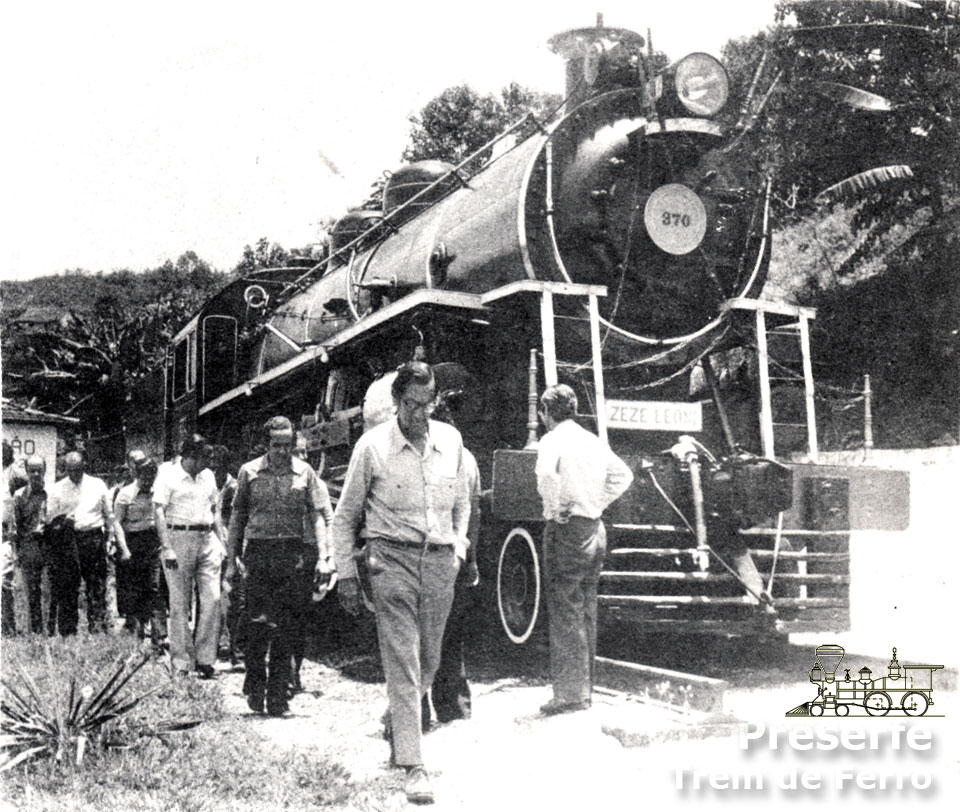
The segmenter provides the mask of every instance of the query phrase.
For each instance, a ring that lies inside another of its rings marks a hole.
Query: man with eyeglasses
[[[360,594],[354,552],[358,537],[362,538],[376,615],[381,658],[387,684],[393,764],[407,769],[405,792],[409,802],[432,803],[433,794],[423,763],[421,748],[421,699],[431,684],[439,664],[443,632],[454,595],[454,586],[468,546],[466,535],[470,510],[460,433],[454,427],[429,419],[435,407],[435,382],[430,366],[414,360],[401,366],[391,388],[397,416],[365,433],[355,445],[331,528],[340,580],[339,597],[345,611],[356,616],[360,610]]]

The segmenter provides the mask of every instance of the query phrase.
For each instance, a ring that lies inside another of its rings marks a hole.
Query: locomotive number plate
[[[686,432],[702,431],[702,409],[700,403],[646,401],[606,400],[607,424],[609,428],[655,431]]]
[[[680,255],[688,253],[700,245],[706,232],[707,218],[704,206],[698,195],[686,186],[679,184],[666,184],[655,190],[648,199],[644,211],[644,220],[646,228],[653,242],[661,249],[671,254]]]

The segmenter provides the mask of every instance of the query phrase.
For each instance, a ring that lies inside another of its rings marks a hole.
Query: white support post
[[[598,300],[597,296],[592,293],[588,297],[592,356],[594,374],[596,418],[598,435],[604,443],[608,445],[602,358],[602,352],[600,340]]]
[[[774,438],[769,365],[765,316],[762,309],[756,309],[756,334],[758,353],[758,365],[761,401],[760,418],[761,436],[764,456],[775,460]]]
[[[541,296],[541,323],[543,346],[544,368],[544,376],[546,385],[551,386],[558,383],[553,300],[553,293],[548,290],[543,290]]]
[[[819,463],[819,456],[815,409],[814,386],[809,340],[809,325],[807,315],[802,312],[799,319],[799,333],[800,337],[804,380],[809,457],[813,463]]]

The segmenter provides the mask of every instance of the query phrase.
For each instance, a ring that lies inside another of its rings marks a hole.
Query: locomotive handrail
[[[333,259],[343,256],[347,249],[353,249],[355,253],[364,239],[378,230],[387,227],[392,227],[399,214],[454,175],[463,187],[470,188],[458,172],[486,150],[491,148],[527,122],[532,120],[542,132],[543,128],[533,112],[529,112],[475,151],[402,204],[387,214],[375,225],[362,232],[352,240],[311,267],[303,274],[285,286],[277,296],[277,306],[293,291],[296,291],[320,269],[325,269]],[[507,152],[490,159],[485,165],[469,176],[471,178],[491,165]]]

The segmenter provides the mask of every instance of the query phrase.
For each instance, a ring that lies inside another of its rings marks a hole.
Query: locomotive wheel
[[[819,717],[823,715],[824,711],[824,706],[818,703],[815,703],[810,706],[810,715],[815,717]]]
[[[868,694],[864,700],[864,706],[868,714],[875,717],[886,716],[890,709],[892,704],[890,696],[886,693],[881,691],[875,691]]]
[[[509,532],[501,547],[497,572],[497,605],[503,629],[511,641],[516,644],[523,644],[531,637],[538,619],[541,603],[541,573],[536,546],[530,533],[522,527],[516,527]]]
[[[901,706],[905,714],[912,716],[921,716],[925,714],[929,706],[929,700],[925,694],[918,692],[910,692],[903,697]]]
[[[849,705],[838,705],[836,709],[836,715],[840,717],[846,717],[849,713]]]

